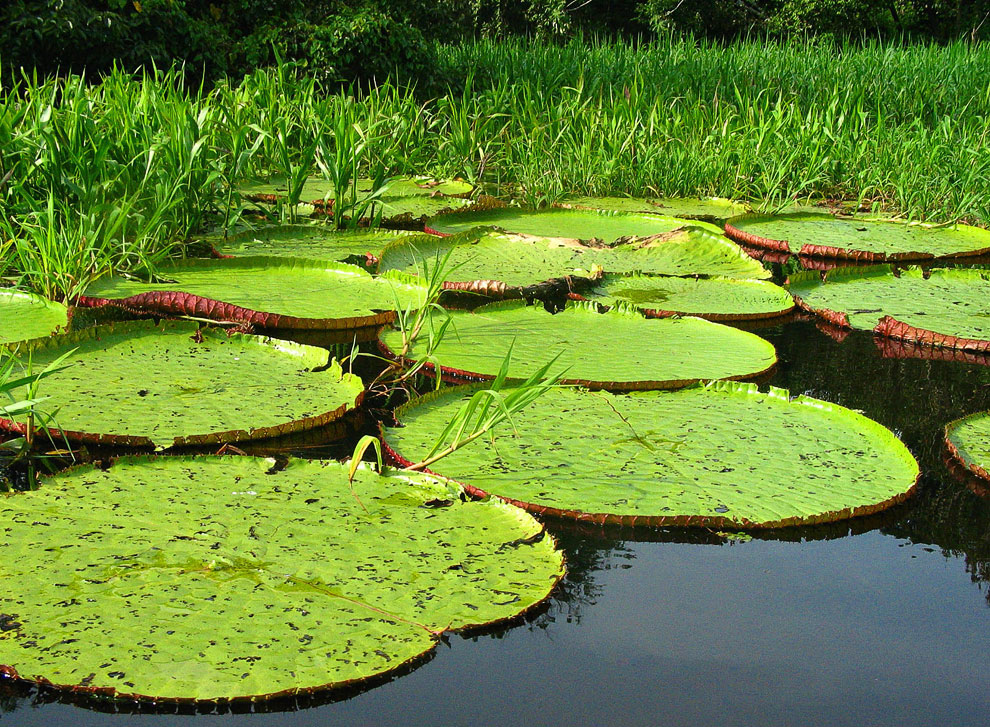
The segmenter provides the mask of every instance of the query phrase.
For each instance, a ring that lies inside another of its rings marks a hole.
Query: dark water
[[[344,724],[462,725],[701,725],[986,725],[990,723],[990,502],[952,475],[943,461],[941,430],[947,421],[990,405],[990,366],[961,362],[884,358],[870,334],[853,333],[839,344],[808,322],[795,321],[758,332],[774,342],[782,362],[770,383],[860,409],[901,435],[924,470],[920,490],[913,500],[881,516],[820,528],[782,531],[743,541],[726,540],[706,530],[636,533],[571,530],[551,524],[567,556],[570,574],[547,610],[527,623],[489,636],[453,639],[417,670],[345,701],[283,713],[203,716],[105,714],[65,704],[41,704],[33,693],[0,697],[0,723],[7,725],[195,725],[321,725]]]

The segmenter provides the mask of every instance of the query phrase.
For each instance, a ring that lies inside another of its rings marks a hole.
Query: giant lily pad
[[[383,196],[394,197],[428,197],[432,196],[465,197],[470,195],[474,186],[464,180],[437,180],[426,177],[397,177],[388,182]],[[274,177],[266,181],[249,182],[240,186],[239,191],[247,199],[262,202],[270,202],[287,197],[288,187],[285,178]],[[336,197],[333,183],[321,177],[310,177],[305,181],[299,200],[320,206]],[[357,190],[359,199],[375,191],[374,179],[366,178],[357,179]]]
[[[384,246],[394,240],[416,234],[412,232],[370,228],[342,231],[318,225],[287,225],[267,227],[240,233],[214,243],[214,252],[221,257],[268,256],[301,258],[323,261],[329,260],[342,262],[350,258],[369,255],[377,257]]]
[[[66,368],[42,380],[39,393],[49,399],[40,407],[55,414],[56,428],[73,440],[141,446],[166,446],[260,439],[321,426],[336,419],[361,402],[364,387],[357,375],[345,374],[335,360],[327,371],[311,372],[327,364],[328,352],[322,349],[252,336],[199,329],[191,322],[162,323],[136,322],[93,328],[19,344],[10,349],[37,372],[73,348]],[[0,419],[0,429],[24,432],[24,422]]]
[[[544,601],[563,573],[562,557],[531,515],[497,501],[463,501],[456,485],[429,476],[394,471],[381,476],[362,466],[349,484],[346,464],[293,460],[280,469],[273,460],[248,457],[130,457],[117,460],[108,470],[82,466],[48,479],[40,490],[0,498],[0,569],[5,587],[0,595],[0,661],[6,673],[86,694],[129,699],[200,701],[285,698],[357,683],[405,667],[433,649],[443,632],[464,630],[513,617]]]
[[[594,277],[596,270],[676,275],[719,275],[744,278],[766,278],[770,275],[761,264],[744,253],[737,245],[720,235],[713,235],[698,228],[685,228],[671,235],[607,248],[590,247],[579,243],[567,244],[558,240],[522,237],[487,231],[465,233],[441,239],[400,240],[390,244],[382,251],[379,272],[394,270],[417,274],[424,259],[430,262],[450,252],[448,287],[476,289],[498,296],[505,296],[510,290],[535,285],[549,279],[569,276]]]
[[[67,325],[67,311],[64,305],[21,291],[0,289],[0,344],[8,342],[24,340],[46,336]]]
[[[735,279],[726,277],[692,278],[664,276],[620,275],[605,275],[587,295],[589,298],[606,304],[625,303],[636,306],[650,316],[661,317],[677,314],[694,315],[711,320],[750,320],[776,317],[788,312],[794,307],[793,298],[787,291],[768,281]]]
[[[492,440],[480,438],[438,461],[432,468],[479,491],[489,492],[536,512],[596,522],[630,525],[694,525],[756,528],[826,522],[876,512],[910,496],[920,469],[910,453],[888,429],[846,408],[773,388],[762,394],[754,384],[717,382],[671,392],[641,392],[623,395],[562,388],[545,394],[513,417],[512,424],[498,427]],[[475,390],[476,385],[445,390],[415,400],[396,411],[403,428],[388,431],[389,444],[400,460],[423,460],[448,422]]]
[[[565,369],[564,382],[614,390],[674,388],[705,379],[750,378],[766,372],[777,363],[773,345],[753,334],[695,318],[651,320],[634,311],[617,310],[601,313],[590,303],[571,303],[561,312],[553,316],[540,306],[530,306],[518,301],[483,306],[472,312],[450,311],[452,321],[434,353],[445,373],[456,377],[495,378],[511,345],[512,355],[509,378],[526,379],[553,356],[560,355],[553,370]],[[390,353],[401,349],[403,335],[398,331],[385,331],[381,340]],[[410,352],[414,358],[424,351],[427,343],[423,335]]]
[[[493,209],[468,210],[441,215],[428,220],[426,231],[443,235],[460,233],[479,227],[497,227],[505,232],[578,241],[601,241],[607,244],[631,237],[647,237],[665,234],[686,226],[695,226],[717,235],[722,233],[721,228],[702,222],[652,214],[580,209],[566,209],[530,210],[508,207],[498,207]]]
[[[714,197],[702,198],[687,197],[651,198],[616,197],[571,197],[561,201],[560,206],[573,208],[596,209],[626,212],[638,212],[653,213],[688,219],[698,219],[715,223],[722,222],[731,217],[742,215],[749,210],[746,204],[723,198]]]
[[[837,269],[826,273],[824,280],[816,273],[800,273],[792,277],[788,287],[800,306],[839,326],[873,331],[877,334],[928,345],[948,347],[977,352],[990,352],[990,272],[976,269],[944,269],[931,271],[930,276],[915,266],[896,273],[890,266],[875,266],[867,268]]]
[[[946,444],[951,455],[973,474],[990,481],[990,412],[985,411],[974,414],[955,421],[946,426],[945,435]]]
[[[772,216],[762,215],[746,215],[729,220],[725,228],[726,234],[738,242],[806,256],[848,258],[862,261],[909,260],[971,256],[990,253],[990,231],[962,224],[938,225],[858,217],[838,217],[828,214],[796,213]]]
[[[401,306],[418,306],[424,298],[425,289],[407,280],[374,278],[360,267],[338,263],[275,257],[246,257],[226,260],[184,260],[159,269],[157,283],[117,276],[101,279],[89,286],[77,304],[91,307],[112,304],[136,310],[248,323],[268,328],[313,329],[347,329],[381,324],[393,320],[397,294]]]

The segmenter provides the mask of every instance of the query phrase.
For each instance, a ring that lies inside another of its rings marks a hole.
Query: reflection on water
[[[942,427],[952,419],[990,406],[990,367],[971,362],[888,357],[869,333],[853,332],[836,342],[808,321],[795,320],[760,332],[777,346],[781,363],[769,383],[859,409],[898,433],[922,464],[918,496],[884,514],[831,525],[750,534],[750,539],[704,529],[637,532],[548,523],[566,553],[569,572],[548,609],[521,625],[440,645],[436,657],[405,676],[342,702],[264,717],[264,724],[528,724],[621,725],[718,723],[725,725],[986,724],[990,717],[990,692],[984,688],[990,668],[990,499],[978,497],[966,483],[951,476],[943,460]],[[179,717],[107,715],[60,704],[38,705],[37,694],[0,693],[0,722],[11,725],[145,725]],[[349,445],[327,448],[316,438],[278,448],[312,456],[345,453]],[[193,716],[199,724],[258,724],[259,716]]]

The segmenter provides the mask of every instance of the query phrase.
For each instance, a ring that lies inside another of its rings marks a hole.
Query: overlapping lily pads
[[[794,309],[793,297],[784,289],[768,281],[715,277],[702,278],[631,275],[605,275],[586,295],[589,299],[610,305],[621,303],[632,304],[651,317],[664,317],[677,314],[693,315],[712,320],[752,320],[778,317]]]
[[[400,305],[417,307],[424,298],[426,290],[415,281],[394,274],[388,278],[375,278],[358,266],[323,261],[259,256],[222,260],[185,260],[160,268],[155,282],[117,276],[101,279],[89,286],[77,304],[85,306],[116,305],[140,311],[179,315],[189,315],[213,320],[242,322],[273,329],[347,329],[377,325],[393,320],[397,295]]]
[[[19,341],[46,336],[67,325],[68,319],[67,308],[63,305],[26,292],[0,288],[0,344],[15,341]]]
[[[457,486],[430,476],[395,471],[380,475],[362,467],[350,484],[346,464],[292,459],[282,468],[272,460],[248,457],[135,457],[118,459],[108,470],[82,466],[48,479],[39,490],[0,498],[0,571],[5,585],[0,596],[0,663],[7,674],[94,696],[168,702],[230,702],[288,698],[359,683],[409,666],[433,649],[443,632],[469,629],[514,617],[544,601],[563,574],[562,557],[537,521],[517,508],[495,501],[466,501]]]
[[[973,256],[990,253],[990,231],[962,224],[938,225],[859,217],[838,217],[828,214],[795,213],[771,216],[765,215],[746,215],[728,220],[725,228],[726,234],[737,242],[805,256],[841,258],[875,262]]]
[[[587,278],[596,277],[596,271],[681,275],[718,275],[730,277],[764,279],[770,276],[764,267],[723,236],[711,234],[698,228],[685,228],[670,235],[602,248],[550,239],[521,237],[489,231],[475,231],[440,239],[400,240],[390,244],[382,251],[379,272],[394,270],[415,274],[420,270],[423,260],[434,261],[450,252],[448,287],[473,290],[499,297],[511,297],[513,291],[551,279],[572,276]]]
[[[162,447],[260,439],[322,426],[338,418],[361,402],[364,387],[359,377],[343,372],[335,360],[326,371],[312,371],[327,365],[328,353],[323,349],[253,336],[202,329],[189,322],[131,322],[93,328],[19,344],[11,348],[21,361],[38,371],[73,349],[66,368],[44,379],[42,393],[52,405],[41,407],[55,414],[55,435],[85,442]],[[0,419],[0,428],[24,433],[25,421]]]
[[[982,353],[990,352],[990,271],[975,269],[938,269],[927,273],[916,266],[896,272],[891,266],[874,266],[866,268],[838,269],[828,272],[823,279],[816,273],[799,273],[791,278],[788,287],[801,307],[817,314],[831,323],[842,327],[873,331],[878,334],[926,345],[947,347]]]
[[[368,256],[377,257],[384,246],[397,239],[417,235],[415,232],[377,228],[362,228],[355,230],[335,230],[321,225],[285,225],[267,227],[240,233],[214,242],[214,252],[219,257],[267,256],[300,258],[314,260],[343,262],[352,258]]]
[[[420,176],[396,177],[388,182],[383,196],[392,197],[427,197],[431,196],[464,197],[469,196],[474,188],[470,183],[462,180],[439,180]],[[240,186],[239,191],[245,198],[262,202],[269,202],[285,198],[288,193],[288,185],[284,178],[275,177],[265,181],[248,182]],[[333,182],[320,177],[310,177],[304,183],[300,197],[301,201],[320,205],[336,197]],[[374,179],[366,178],[357,179],[357,190],[359,198],[375,191]]]
[[[950,454],[971,473],[986,480],[990,480],[990,412],[984,411],[963,418],[950,423],[945,430],[945,441]]]
[[[638,212],[653,213],[687,219],[698,219],[715,223],[723,222],[729,218],[745,214],[749,209],[746,204],[725,198],[713,197],[702,198],[692,197],[637,198],[631,197],[570,197],[563,200],[559,206],[575,208],[596,209],[626,212]]]
[[[702,222],[655,214],[635,213],[588,209],[565,209],[529,210],[511,207],[496,207],[450,213],[431,218],[427,223],[426,232],[444,235],[462,233],[478,227],[496,227],[505,232],[547,238],[557,238],[584,242],[599,241],[606,244],[614,244],[626,238],[662,235],[686,226],[695,226],[717,235],[722,233],[721,228]]]
[[[672,525],[754,528],[826,522],[876,512],[910,496],[920,471],[909,451],[888,429],[844,407],[773,388],[762,394],[754,384],[720,382],[669,392],[642,392],[622,395],[564,388],[547,393],[496,431],[493,441],[478,439],[439,461],[434,469],[471,487],[520,504],[531,511],[599,523],[663,526]],[[438,435],[479,384],[432,393],[397,410],[397,419],[405,426],[387,431],[388,442],[399,460],[419,461],[428,453]]]
[[[773,345],[753,334],[695,318],[651,320],[634,311],[617,309],[600,314],[592,303],[570,303],[562,312],[552,315],[539,306],[529,306],[519,301],[484,305],[473,312],[451,311],[451,324],[434,353],[445,374],[456,377],[495,378],[511,346],[510,378],[525,379],[554,356],[559,356],[552,371],[565,370],[564,381],[598,389],[629,390],[676,388],[704,379],[747,379],[770,371],[777,362]],[[402,348],[402,334],[397,331],[385,331],[380,339],[391,354]],[[417,357],[426,347],[425,336],[412,347],[411,356]]]

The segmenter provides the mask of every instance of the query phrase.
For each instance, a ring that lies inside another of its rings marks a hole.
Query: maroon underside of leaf
[[[154,696],[120,691],[113,687],[56,684],[44,678],[34,680],[21,677],[13,667],[0,664],[0,685],[7,683],[27,685],[37,688],[40,697],[55,701],[98,709],[103,705],[115,713],[128,713],[211,714],[294,711],[345,700],[409,673],[435,657],[435,644],[429,650],[371,677],[350,679],[318,686],[291,688],[266,694],[204,699]]]
[[[847,316],[844,312],[835,311],[825,308],[816,308],[809,305],[800,297],[795,295],[794,298],[796,306],[802,310],[815,315],[823,319],[830,324],[845,329],[852,329]]]
[[[274,438],[318,428],[339,420],[348,412],[358,408],[364,400],[365,391],[358,394],[352,406],[344,404],[331,411],[318,415],[267,427],[254,428],[249,430],[235,430],[177,437],[173,440],[172,447],[199,446],[240,442]],[[108,445],[147,448],[155,448],[154,442],[149,437],[117,434],[84,432],[47,427],[47,430],[54,441],[63,438],[76,443],[91,445]],[[0,430],[23,435],[27,434],[27,424],[0,417]],[[36,424],[35,433],[40,429]]]
[[[910,343],[933,347],[950,348],[977,354],[990,354],[990,340],[970,339],[919,328],[897,320],[893,316],[885,315],[873,329],[875,334],[892,338],[903,340]]]
[[[349,329],[388,324],[395,319],[395,311],[384,311],[365,316],[323,319],[303,318],[259,311],[192,294],[176,291],[153,291],[119,299],[81,296],[74,302],[78,307],[99,308],[106,306],[115,306],[132,312],[199,317],[217,321],[241,322],[269,329]]]
[[[990,353],[984,353],[945,347],[937,347],[916,342],[882,336],[874,336],[874,342],[883,358],[900,359],[914,358],[918,359],[940,361],[947,361],[986,366],[990,366]]]
[[[535,515],[600,526],[618,526],[632,528],[695,527],[729,529],[741,527],[755,529],[770,529],[782,527],[823,524],[877,513],[905,501],[913,495],[918,485],[919,473],[911,487],[906,491],[881,502],[817,514],[812,516],[784,518],[779,520],[762,522],[754,522],[747,520],[735,520],[718,515],[714,516],[696,515],[658,516],[621,515],[605,513],[586,513],[581,511],[560,509],[521,501],[487,492],[479,488],[447,477],[461,486],[471,497],[482,498],[492,496],[530,512]],[[379,435],[385,456],[392,465],[399,467],[407,467],[413,464],[390,446],[386,440],[386,432],[384,424],[379,424]],[[427,473],[443,476],[424,468]]]
[[[956,469],[955,475],[964,474],[977,478],[984,483],[990,481],[990,473],[983,467],[974,462],[967,462],[958,449],[950,439],[950,431],[957,422],[952,422],[945,427],[943,440],[946,449],[947,459],[947,464],[951,464],[950,469]]]
[[[738,243],[755,247],[788,254],[792,253],[788,241],[762,237],[740,229],[726,222],[724,229],[726,236]]]

